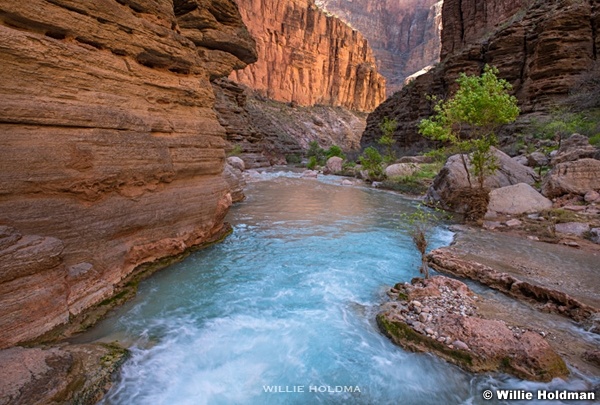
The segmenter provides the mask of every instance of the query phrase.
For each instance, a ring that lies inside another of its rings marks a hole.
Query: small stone
[[[427,322],[427,314],[423,312],[422,311],[419,315],[419,321],[424,323]]]
[[[584,199],[586,202],[590,203],[600,201],[600,193],[594,190],[591,190],[585,194]]]
[[[493,230],[498,228],[502,226],[503,225],[499,222],[493,221],[484,221],[483,223],[483,227],[484,229]]]
[[[449,337],[447,337],[445,338],[445,342],[447,345],[451,345],[452,341],[453,340]]]
[[[512,227],[520,226],[522,223],[520,220],[516,219],[512,219],[505,222],[506,227],[507,226]]]
[[[580,205],[567,205],[563,207],[563,209],[575,212],[580,212],[585,210],[586,208],[586,206]]]
[[[526,237],[528,238],[527,239],[534,241],[538,241],[540,240],[539,237],[530,235]]]
[[[426,328],[425,331],[428,335],[434,335],[435,332],[430,328]]]
[[[413,302],[412,300],[412,305],[416,307],[421,307],[424,305],[420,302],[415,300]]]
[[[468,345],[463,342],[459,340],[455,340],[452,344],[454,347],[460,350],[467,350],[469,349]]]
[[[595,243],[598,244],[600,244],[600,228],[592,228],[590,231],[590,240]]]

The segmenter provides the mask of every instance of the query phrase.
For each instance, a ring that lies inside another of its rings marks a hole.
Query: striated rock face
[[[337,18],[327,15],[315,5],[314,0],[238,0],[243,19],[257,43],[259,61],[243,70],[232,73],[231,79],[246,85],[273,100],[296,103],[303,106],[322,105],[339,106],[358,111],[371,111],[385,99],[385,79],[378,73],[372,51],[364,37]]]
[[[0,349],[36,337],[115,293],[115,286],[141,264],[182,252],[187,248],[219,238],[226,230],[223,219],[231,202],[228,185],[222,175],[225,158],[225,133],[213,111],[214,95],[208,79],[228,75],[233,68],[241,68],[257,59],[253,43],[232,0],[158,0],[74,2],[64,0],[21,2],[2,0],[0,4],[0,133],[0,258]]]
[[[255,168],[286,163],[286,157],[294,156],[299,159],[307,148],[310,141],[316,141],[325,148],[335,144],[347,151],[358,149],[360,145],[360,138],[365,127],[365,114],[350,111],[340,107],[315,106],[311,107],[293,107],[287,104],[264,99],[246,87],[226,79],[214,80],[213,85],[217,99],[215,107],[220,122],[226,130],[227,138],[232,144],[240,147],[246,168]]]
[[[316,4],[339,17],[361,32],[369,41],[374,53],[380,72],[386,79],[386,86],[388,94],[392,94],[401,88],[406,77],[420,70],[424,67],[438,62],[440,53],[441,15],[442,1],[434,0],[316,0]]]
[[[369,117],[361,145],[368,146],[382,135],[378,126],[384,117],[396,118],[399,123],[395,136],[399,141],[400,146],[408,146],[424,141],[417,131],[417,122],[432,113],[432,104],[424,97],[429,94],[445,97],[449,96],[456,86],[455,81],[460,72],[480,74],[486,62],[499,68],[500,76],[511,82],[523,114],[545,111],[554,103],[568,95],[571,88],[593,68],[599,47],[598,25],[600,21],[600,8],[596,2],[563,0],[550,2],[541,0],[511,2],[500,0],[447,0],[443,4],[442,62],[432,70],[414,80],[412,84],[382,103]]]

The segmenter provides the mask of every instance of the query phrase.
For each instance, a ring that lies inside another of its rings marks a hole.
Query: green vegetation
[[[287,164],[300,164],[302,160],[300,156],[296,154],[289,154],[285,156]]]
[[[243,150],[241,145],[237,144],[235,144],[231,150],[227,155],[230,156],[238,156],[242,154]]]
[[[437,219],[436,215],[431,211],[426,211],[420,208],[410,214],[406,213],[402,213],[401,216],[402,225],[408,232],[415,246],[421,255],[421,260],[420,273],[424,275],[426,279],[429,278],[429,269],[426,256],[426,252],[429,242],[430,235]]]
[[[313,170],[317,167],[318,163],[317,159],[315,156],[311,156],[308,161],[307,166],[308,169]]]
[[[463,165],[467,173],[467,178],[472,188],[471,173],[476,177],[480,188],[482,189],[485,178],[497,169],[495,158],[491,151],[491,147],[497,143],[495,132],[500,125],[512,122],[517,118],[519,111],[516,98],[508,93],[512,86],[505,80],[497,78],[498,70],[486,64],[482,76],[471,76],[461,73],[457,81],[460,87],[453,97],[444,101],[431,98],[435,103],[434,110],[435,114],[431,118],[422,120],[419,125],[419,133],[428,138],[446,142],[461,154]],[[468,165],[464,154],[470,154],[470,165]]]
[[[336,145],[332,145],[330,148],[325,151],[325,155],[327,159],[331,158],[332,157],[339,157],[343,159],[345,159],[345,155],[340,147]]]
[[[345,159],[345,155],[340,147],[336,145],[333,145],[326,150],[320,147],[317,141],[311,141],[309,144],[309,148],[306,155],[309,159],[307,166],[311,170],[319,166],[324,166],[329,158],[336,156]]]
[[[556,141],[554,149],[559,147],[562,140],[567,138],[575,132],[588,137],[592,145],[600,146],[600,109],[590,109],[585,111],[574,113],[563,107],[557,107],[552,110],[549,118],[545,120],[533,123],[532,126],[533,137],[539,139]]]
[[[386,163],[390,163],[395,161],[395,154],[393,148],[393,146],[397,141],[393,138],[393,134],[397,128],[398,124],[395,119],[389,119],[388,117],[384,117],[383,121],[381,122],[379,126],[383,134],[376,142],[386,148],[386,153],[384,159]]]
[[[373,147],[369,147],[364,150],[362,155],[359,158],[361,164],[364,170],[366,170],[371,180],[378,181],[382,180],[385,176],[383,168],[383,158],[379,152]]]
[[[443,165],[439,162],[435,163],[425,164],[418,164],[419,170],[409,176],[397,177],[389,179],[383,181],[382,188],[398,191],[404,193],[417,195],[422,194],[426,191],[431,184],[433,180]]]
[[[326,161],[326,157],[325,150],[320,147],[317,141],[311,141],[309,144],[309,148],[307,152],[307,156],[309,159],[309,164],[313,163],[312,164],[312,168],[307,165],[307,167],[311,170],[318,165],[324,165]]]

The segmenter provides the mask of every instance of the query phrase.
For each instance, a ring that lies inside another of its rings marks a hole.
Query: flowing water
[[[228,218],[235,232],[222,243],[196,253],[182,262],[158,273],[140,285],[138,296],[86,335],[86,339],[117,340],[131,346],[132,356],[124,366],[119,380],[101,403],[106,404],[425,404],[487,403],[480,398],[484,389],[492,387],[518,388],[532,390],[542,387],[559,389],[585,387],[585,380],[565,382],[557,380],[550,384],[533,384],[502,375],[473,376],[430,355],[409,353],[395,346],[378,331],[374,318],[388,286],[418,276],[419,257],[406,234],[399,226],[399,213],[414,210],[415,203],[391,193],[356,187],[339,186],[340,178],[324,177],[320,180],[300,179],[298,174],[287,172],[263,174],[262,180],[248,183],[247,200],[233,207]],[[433,236],[434,246],[447,245],[453,235],[441,226]]]

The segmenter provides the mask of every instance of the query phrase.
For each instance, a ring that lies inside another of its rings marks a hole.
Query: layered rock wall
[[[366,39],[360,33],[333,16],[327,15],[315,5],[314,0],[238,0],[243,19],[257,43],[259,58],[258,62],[232,74],[230,78],[255,90],[271,99],[284,102],[291,102],[304,106],[321,105],[339,106],[358,111],[371,111],[385,99],[385,79],[378,72],[373,54]]]
[[[406,77],[439,60],[440,48],[441,14],[442,1],[434,0],[315,0],[318,5],[329,11],[359,30],[368,39],[378,63],[379,71],[386,77],[387,93],[391,94],[401,88]]]
[[[363,147],[370,144],[380,137],[379,123],[385,116],[399,120],[399,126],[394,135],[401,145],[409,146],[424,139],[417,134],[417,121],[432,114],[432,105],[425,96],[431,94],[444,98],[450,96],[456,87],[455,81],[459,73],[480,74],[486,62],[499,68],[501,77],[511,82],[523,115],[547,110],[567,96],[576,83],[591,70],[597,62],[599,36],[597,28],[600,22],[600,7],[597,0],[587,1],[561,0],[549,2],[540,0],[507,2],[498,0],[476,1],[446,0],[443,7],[442,60],[436,68],[416,79],[413,83],[381,104],[368,118],[367,128],[362,140]]]
[[[209,79],[226,75],[256,59],[255,47],[232,0],[134,0],[79,2],[64,0],[19,2],[0,0],[0,175],[0,349],[36,337],[113,294],[117,285],[141,264],[181,252],[190,247],[216,239],[226,231],[223,220],[232,199],[222,174],[225,160],[225,133],[213,111],[214,96]]]

